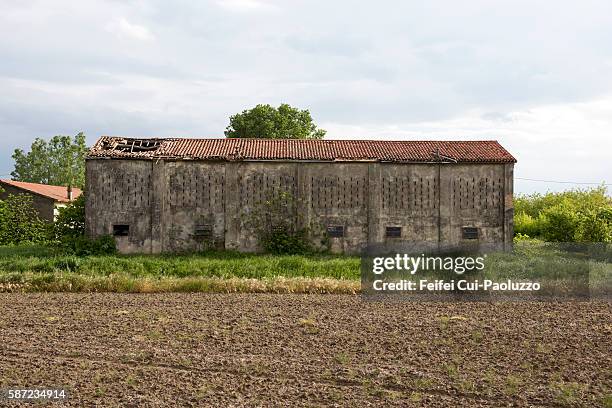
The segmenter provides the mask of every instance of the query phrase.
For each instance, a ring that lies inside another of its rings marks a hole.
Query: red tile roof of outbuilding
[[[245,160],[270,160],[341,161],[421,162],[450,161],[454,162],[489,163],[513,163],[517,160],[496,141],[393,141],[371,140],[316,140],[294,139],[183,139],[176,138],[160,139],[140,139],[105,136],[99,139],[89,152],[88,158],[165,159],[224,160],[228,161]]]
[[[25,191],[33,193],[50,198],[57,202],[67,203],[72,201],[68,199],[67,188],[66,186],[62,186],[48,185],[36,183],[24,182],[2,179],[4,180],[0,180],[0,188],[2,184],[10,185]],[[75,187],[72,187],[73,200],[82,194],[81,190]]]

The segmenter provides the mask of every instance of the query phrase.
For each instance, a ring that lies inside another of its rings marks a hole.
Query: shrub
[[[116,245],[114,237],[110,236],[105,236],[95,239],[91,239],[85,236],[85,194],[83,194],[66,206],[60,209],[54,225],[54,232],[55,238],[59,243],[60,248],[66,252],[81,256],[90,255],[108,255],[116,253]]]
[[[0,200],[0,245],[15,245],[23,243],[43,243],[49,241],[50,237],[51,224],[40,219],[38,213],[32,203],[33,199],[30,195],[24,194],[15,195],[9,194],[5,200]]]
[[[54,224],[54,231],[56,239],[60,241],[70,238],[80,237],[85,235],[85,195],[83,194],[64,207],[59,209],[59,213]]]
[[[61,248],[65,251],[79,256],[96,255],[111,255],[117,253],[116,246],[114,237],[107,235],[95,239],[91,239],[85,236],[66,236],[61,242]]]
[[[310,246],[308,245],[306,233],[304,230],[290,232],[283,230],[276,230],[263,234],[260,238],[260,242],[262,246],[267,252],[275,254],[302,254],[310,251]]]
[[[514,198],[514,204],[515,214],[526,213],[536,220],[540,213],[547,209],[555,206],[564,202],[569,202],[575,205],[577,211],[583,211],[612,206],[611,200],[607,193],[607,189],[603,186],[590,189],[577,189],[556,193],[551,192],[543,194],[520,195]]]
[[[255,207],[248,215],[247,226],[253,229],[262,248],[267,252],[278,254],[303,254],[311,251],[311,247],[308,239],[308,233],[307,229],[301,229],[297,228],[297,218],[296,208],[293,196],[286,192],[280,192],[273,195],[267,200],[260,205]]]
[[[525,196],[519,196],[515,198],[515,216],[514,220],[515,234],[526,235],[532,238],[539,238],[547,241],[566,242],[612,242],[612,199],[607,195],[607,191],[604,186],[588,190],[577,189],[559,193],[536,194]]]
[[[575,241],[577,232],[579,225],[579,215],[574,206],[569,202],[565,201],[561,203],[546,209],[541,212],[540,217],[542,224],[542,229],[541,234],[546,241],[559,242],[571,242]]]
[[[580,242],[612,242],[612,208],[609,207],[605,208],[600,208],[583,213],[580,218],[579,225],[576,232],[576,240]]]
[[[514,235],[513,241],[514,243],[531,242],[536,240],[528,235],[526,234],[518,233]]]
[[[540,235],[540,231],[539,218],[534,218],[530,215],[524,212],[520,212],[515,215],[514,220],[514,227],[515,235],[525,235],[530,237],[534,237]]]

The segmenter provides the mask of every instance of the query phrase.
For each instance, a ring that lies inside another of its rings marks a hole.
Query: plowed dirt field
[[[0,379],[2,388],[67,387],[71,398],[56,405],[73,406],[471,406],[605,406],[612,403],[612,314],[609,302],[541,303],[373,303],[348,295],[196,294],[40,294],[0,294]],[[5,398],[0,405],[9,405]]]

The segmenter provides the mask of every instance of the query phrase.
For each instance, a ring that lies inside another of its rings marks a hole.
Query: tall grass
[[[309,278],[360,279],[360,261],[359,257],[318,255],[309,256],[297,255],[285,255],[242,254],[235,252],[213,252],[201,254],[179,255],[95,256],[80,257],[54,254],[43,247],[0,247],[0,274],[19,273],[70,273],[88,276],[108,276],[119,273],[131,277],[172,277],[181,278],[188,277],[261,279],[278,277],[295,278]]]
[[[300,293],[355,293],[360,291],[360,258],[353,256],[325,255],[280,255],[246,254],[234,252],[212,252],[193,254],[87,256],[81,257],[56,253],[52,248],[41,246],[0,247],[0,292],[55,291],[89,292],[247,292]],[[612,254],[609,246],[602,247],[603,252],[594,255],[586,252],[565,250],[563,246],[535,241],[517,242],[514,253],[489,254],[485,276],[493,280],[515,279],[560,280],[576,276],[580,278],[588,276],[590,286],[608,294],[612,286]],[[420,273],[414,279],[427,277]]]

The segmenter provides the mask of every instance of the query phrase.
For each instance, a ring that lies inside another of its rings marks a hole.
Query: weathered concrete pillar
[[[297,183],[296,190],[296,197],[297,225],[299,229],[309,228],[311,219],[311,205],[312,195],[310,179],[310,174],[308,164],[304,163],[295,163],[295,171]]]
[[[382,231],[380,225],[380,218],[382,210],[381,193],[381,172],[380,163],[370,163],[368,166],[367,189],[367,197],[368,207],[367,211],[368,233],[368,244],[370,245],[383,242]]]
[[[86,182],[85,191],[87,191],[85,198],[85,225],[86,235],[91,238],[96,236],[95,230],[93,200],[96,193],[94,189],[95,183],[91,182],[94,178],[94,171],[93,167],[95,166],[94,161],[87,159],[86,162]]]
[[[224,166],[225,174],[224,178],[225,182],[225,249],[239,249],[241,246],[239,240],[240,218],[239,187],[239,180],[238,176],[240,169],[240,162],[226,162]]]
[[[438,164],[438,174],[439,174],[437,187],[438,191],[438,234],[439,244],[453,242],[452,235],[452,189],[453,165]]]
[[[168,187],[165,172],[164,161],[151,161],[151,200],[150,204],[151,216],[151,234],[150,253],[160,253],[164,251],[164,227],[163,223],[164,219],[164,211],[165,197]]]
[[[513,205],[513,172],[514,164],[504,164],[504,188],[503,219],[504,243],[504,251],[512,251],[513,237],[514,232],[513,225],[514,210]]]

